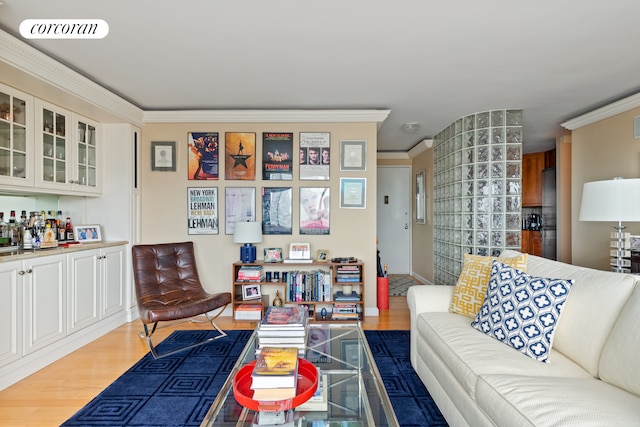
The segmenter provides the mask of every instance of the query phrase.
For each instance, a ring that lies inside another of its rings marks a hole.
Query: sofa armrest
[[[420,313],[429,312],[447,312],[449,308],[453,294],[454,286],[438,285],[417,285],[409,288],[407,295],[407,302],[410,313],[410,325],[411,345],[410,356],[412,364],[416,369],[417,355],[416,343],[417,337],[417,319]]]

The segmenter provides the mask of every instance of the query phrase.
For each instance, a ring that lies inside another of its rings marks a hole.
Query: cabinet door
[[[0,183],[10,185],[27,186],[32,187],[34,183],[33,107],[33,97],[4,85],[0,84]]]
[[[0,324],[3,326],[0,329],[0,367],[20,358],[22,354],[22,331],[21,306],[22,298],[21,276],[20,274],[22,263],[18,261],[0,264]]]
[[[88,250],[68,254],[68,302],[69,306],[68,315],[68,332],[71,333],[97,322],[99,318],[100,274],[100,266],[99,264],[100,250]]]
[[[125,246],[119,246],[117,247],[106,248],[101,251],[100,265],[103,272],[102,277],[103,282],[102,291],[102,296],[101,319],[124,310],[125,300]]]
[[[89,193],[96,193],[100,191],[100,176],[99,172],[100,158],[99,151],[100,147],[98,127],[98,123],[82,117],[75,115],[73,117],[74,127],[77,131],[76,140],[73,141],[74,163],[74,172],[72,178],[72,183],[76,186],[80,187],[79,191]]]
[[[522,194],[522,207],[534,207],[542,205],[542,171],[544,167],[544,158],[545,154],[541,152],[542,153],[536,153],[523,155],[522,166],[523,185]]]
[[[36,99],[36,186],[48,188],[68,190],[71,171],[72,154],[70,150],[69,132],[70,112]]]
[[[67,286],[66,279],[66,255],[53,255],[28,260],[23,262],[23,269],[25,273],[23,277],[24,307],[24,355],[37,350],[66,336],[66,290]]]

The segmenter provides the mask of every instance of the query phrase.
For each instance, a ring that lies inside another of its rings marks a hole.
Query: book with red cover
[[[296,306],[290,307],[278,307],[270,306],[268,309],[264,316],[264,317],[259,326],[261,328],[280,328],[284,327],[289,328],[296,328],[305,329],[307,318],[306,310],[303,310]]]

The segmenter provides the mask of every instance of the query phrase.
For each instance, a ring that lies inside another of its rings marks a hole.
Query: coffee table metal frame
[[[319,369],[322,376],[326,374],[328,381],[328,411],[294,411],[294,425],[304,427],[316,421],[322,425],[322,421],[338,421],[350,426],[386,426],[395,427],[399,425],[360,323],[311,323],[309,333],[323,338],[314,340],[304,354],[313,355],[312,360]],[[232,382],[234,377],[241,367],[255,359],[258,340],[256,331],[254,331],[205,417],[201,426],[252,426],[254,422],[255,412],[241,406],[236,400],[233,394]]]

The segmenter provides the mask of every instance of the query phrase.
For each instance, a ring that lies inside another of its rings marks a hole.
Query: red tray
[[[288,410],[300,405],[305,402],[314,395],[318,385],[318,370],[312,363],[304,359],[298,358],[298,367],[297,395],[290,399],[272,402],[252,400],[253,392],[251,386],[253,369],[256,362],[251,362],[241,368],[236,375],[233,381],[233,386],[234,396],[241,405],[251,410],[258,411],[281,411]]]

